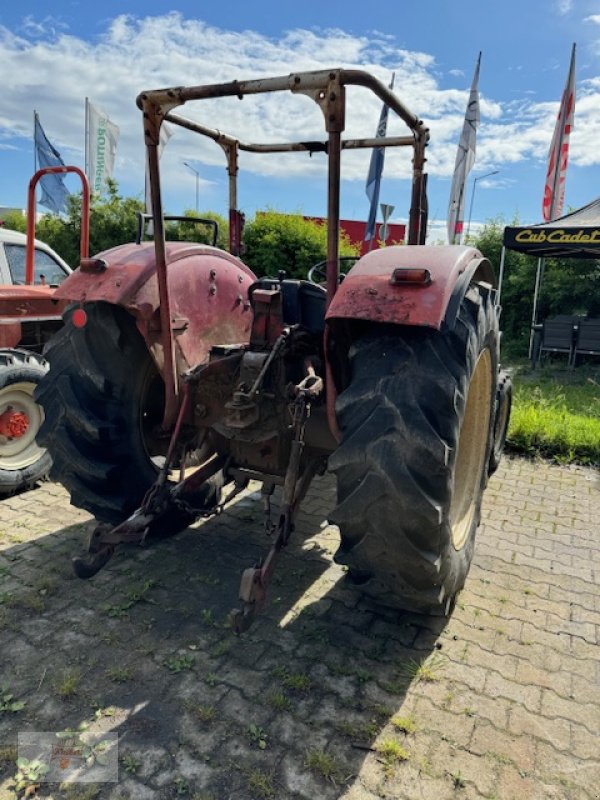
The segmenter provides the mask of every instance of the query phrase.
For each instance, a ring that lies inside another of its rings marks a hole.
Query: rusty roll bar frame
[[[167,278],[165,233],[162,206],[158,150],[161,125],[165,120],[210,138],[225,151],[229,180],[230,250],[236,256],[240,251],[240,215],[237,206],[237,180],[239,152],[267,153],[298,152],[325,152],[328,158],[327,241],[327,305],[331,301],[338,287],[341,150],[378,147],[409,146],[413,148],[413,175],[408,230],[408,244],[424,244],[427,220],[425,151],[429,138],[428,128],[398,98],[393,91],[367,72],[358,70],[334,69],[293,73],[287,76],[187,87],[168,88],[142,92],[136,101],[143,114],[144,134],[148,157],[158,286],[160,302],[160,319],[164,361],[165,405],[163,428],[170,429],[177,414],[179,386],[176,373],[171,308]],[[174,109],[190,101],[235,96],[241,100],[244,96],[282,91],[303,94],[314,100],[324,115],[327,141],[310,141],[286,143],[258,144],[245,143],[235,137],[172,113]],[[410,136],[342,140],[341,135],[345,128],[346,86],[360,86],[369,89],[398,116],[402,119],[411,131]]]
[[[25,281],[26,285],[32,285],[34,281],[34,269],[36,214],[36,198],[35,191],[37,184],[41,178],[48,174],[55,174],[76,173],[80,178],[82,185],[81,231],[80,240],[80,260],[88,258],[89,254],[90,189],[88,180],[84,172],[76,166],[55,166],[41,168],[31,178],[28,189],[26,241],[26,262]]]

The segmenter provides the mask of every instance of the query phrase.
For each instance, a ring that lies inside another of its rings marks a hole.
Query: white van
[[[26,240],[26,234],[0,227],[0,285],[25,285],[25,262]],[[34,281],[36,285],[45,284],[51,286],[57,286],[70,274],[72,270],[61,257],[46,244],[35,239]]]

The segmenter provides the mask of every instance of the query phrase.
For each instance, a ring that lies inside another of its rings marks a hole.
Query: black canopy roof
[[[503,241],[505,248],[540,257],[600,258],[600,197],[587,205],[573,212],[551,222],[529,226],[505,228]]]

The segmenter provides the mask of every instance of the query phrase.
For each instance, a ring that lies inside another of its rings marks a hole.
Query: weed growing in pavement
[[[140,602],[153,603],[157,602],[147,596],[149,592],[156,584],[155,580],[149,579],[139,584],[134,584],[126,593],[125,599],[120,604],[104,604],[100,609],[110,617],[117,618],[122,618],[128,616],[130,609]]]
[[[412,715],[406,716],[395,715],[390,721],[393,727],[398,731],[402,732],[407,735],[416,733],[417,727],[414,717]]]
[[[186,654],[182,655],[173,655],[164,663],[172,673],[178,673],[187,670],[191,670],[194,664],[194,658],[189,655]]]
[[[0,714],[12,712],[15,713],[22,710],[26,706],[26,701],[15,699],[11,691],[6,687],[2,687],[0,690]]]
[[[446,660],[442,655],[434,654],[422,662],[414,660],[410,660],[401,666],[400,673],[402,676],[416,682],[434,682],[439,680],[441,672],[447,664]]]
[[[29,591],[19,595],[15,595],[7,599],[7,605],[12,608],[19,608],[40,613],[42,613],[45,609],[44,597],[35,591]]]
[[[185,704],[190,712],[194,715],[197,720],[206,725],[208,725],[215,721],[216,717],[216,710],[214,706],[210,705],[205,705],[197,703],[190,703]]]
[[[214,672],[210,672],[206,674],[204,679],[206,684],[212,688],[220,683],[220,679],[218,675]]]
[[[124,752],[120,758],[120,762],[124,770],[129,774],[134,775],[138,773],[142,765],[142,763],[133,753],[129,752]]]
[[[410,756],[407,750],[403,747],[394,739],[388,738],[377,745],[376,749],[380,756],[384,766],[384,770],[388,775],[393,772],[397,765],[408,760]]]
[[[133,673],[131,669],[127,667],[118,667],[114,666],[108,668],[105,673],[109,680],[116,683],[125,683],[133,679]]]
[[[383,721],[390,718],[394,712],[390,708],[382,704],[376,703],[366,709],[373,717],[380,721]]]
[[[374,720],[366,722],[354,723],[347,720],[343,720],[337,724],[336,728],[340,733],[350,739],[357,740],[370,740],[377,736],[380,725]]]
[[[455,773],[450,773],[450,777],[451,777],[454,789],[457,790],[462,789],[466,787],[466,784],[459,770]]]
[[[252,795],[260,800],[270,800],[275,797],[275,791],[273,783],[273,777],[272,773],[254,769],[248,772],[247,777],[247,786]]]
[[[173,779],[173,784],[176,796],[183,796],[189,794],[189,785],[186,779],[181,776],[179,776]]]
[[[77,669],[64,670],[61,678],[55,683],[54,687],[57,694],[63,698],[67,698],[72,697],[78,693],[81,677],[81,672]]]
[[[266,749],[268,736],[266,732],[263,728],[255,724],[250,724],[247,729],[246,734],[250,742],[262,750]]]
[[[32,796],[36,793],[40,782],[49,770],[49,766],[44,762],[38,759],[30,760],[23,758],[17,758],[16,762],[17,772],[14,778],[16,793],[24,792],[24,796]]]
[[[303,673],[297,673],[295,674],[289,674],[283,679],[282,684],[284,688],[299,692],[308,693],[311,687],[311,682],[309,677]]]
[[[200,619],[203,624],[210,627],[214,627],[216,624],[213,612],[211,609],[202,609],[200,612]]]
[[[274,708],[279,711],[290,711],[293,709],[293,705],[291,701],[283,692],[276,691],[270,694],[268,699],[268,703]]]
[[[217,658],[228,653],[232,646],[232,642],[228,640],[221,640],[213,649],[210,654],[213,657]]]
[[[317,773],[324,779],[335,785],[341,780],[341,776],[339,766],[334,756],[323,750],[311,750],[306,753],[304,762],[304,766],[313,772]]]

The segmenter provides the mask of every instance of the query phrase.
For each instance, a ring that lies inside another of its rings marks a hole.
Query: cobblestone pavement
[[[0,687],[0,798],[13,797],[17,731],[64,731],[89,721],[92,730],[115,731],[119,736],[120,775],[117,784],[42,784],[38,795],[75,800],[145,798],[345,800],[456,798],[600,798],[600,484],[595,471],[516,460],[506,460],[488,487],[473,568],[452,619],[446,622],[413,615],[381,612],[362,599],[330,558],[336,547],[336,531],[324,522],[335,491],[330,477],[316,481],[272,590],[268,610],[247,635],[237,639],[223,623],[237,596],[239,576],[267,546],[256,495],[243,496],[229,512],[148,548],[123,550],[90,582],[74,578],[69,561],[84,537],[89,517],[69,505],[64,491],[53,483],[0,502]]]

